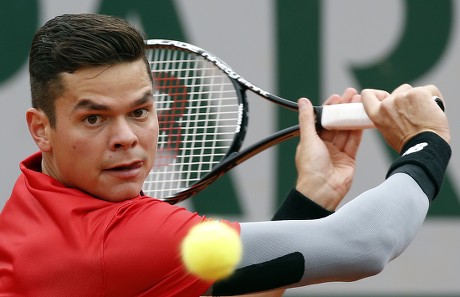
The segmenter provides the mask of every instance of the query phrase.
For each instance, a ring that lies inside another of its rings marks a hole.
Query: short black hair
[[[64,89],[60,77],[60,73],[72,73],[81,68],[86,67],[109,65],[127,62],[132,62],[143,59],[150,77],[149,65],[145,56],[145,47],[143,35],[141,31],[123,19],[113,16],[97,14],[65,14],[54,18],[50,20],[36,32],[32,41],[29,57],[29,67],[32,107],[43,110],[53,128],[56,124],[55,107],[55,100]]]

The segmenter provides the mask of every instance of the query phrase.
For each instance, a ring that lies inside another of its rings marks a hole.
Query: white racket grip
[[[355,130],[371,128],[375,128],[373,122],[369,119],[362,103],[345,103],[343,104],[325,105],[321,107],[321,112],[317,113],[317,123],[321,125],[322,128],[329,130]]]

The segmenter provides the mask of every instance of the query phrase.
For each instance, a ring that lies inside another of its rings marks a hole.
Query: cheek
[[[146,127],[144,127],[139,135],[144,146],[146,146],[150,148],[152,147],[156,149],[156,145],[157,145],[159,129],[158,128],[158,123],[156,120],[152,120]]]
[[[53,150],[55,171],[59,173],[59,179],[71,186],[80,188],[81,184],[93,182],[98,177],[100,165],[98,147],[93,139],[81,139],[72,135],[67,135],[67,137],[62,137],[60,141],[55,143]]]
[[[94,162],[93,158],[99,155],[100,142],[100,138],[94,138],[82,137],[79,135],[69,135],[62,136],[59,142],[56,146],[55,154],[59,154],[61,158],[66,158],[66,160],[60,160],[67,163],[82,164],[86,164],[90,162]]]
[[[94,149],[94,147],[97,147],[96,142],[97,144],[97,139],[93,139],[81,137],[76,137],[74,138],[70,138],[66,140],[64,140],[64,142],[68,142],[69,148],[73,153],[80,154],[85,154],[85,153]]]
[[[143,131],[139,136],[139,140],[142,146],[145,150],[152,160],[151,161],[153,164],[153,160],[156,154],[157,145],[158,139],[158,127],[156,123],[156,122],[151,124],[148,128],[143,130]]]

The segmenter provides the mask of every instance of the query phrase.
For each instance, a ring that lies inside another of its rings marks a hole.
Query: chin
[[[109,191],[100,195],[99,194],[99,198],[106,201],[115,202],[119,202],[132,199],[137,197],[140,193],[141,189],[137,187],[136,188],[130,189],[112,189],[112,191]]]

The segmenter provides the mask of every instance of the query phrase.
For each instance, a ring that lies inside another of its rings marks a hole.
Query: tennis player
[[[353,89],[347,90],[342,98],[331,96],[329,104],[362,100],[369,116],[390,146],[402,154],[391,166],[384,182],[363,193],[336,211],[332,212],[349,189],[355,168],[355,158],[362,132],[330,132],[318,134],[315,129],[313,107],[306,98],[298,100],[301,135],[296,155],[298,178],[295,186],[271,221],[248,223],[228,222],[242,237],[244,255],[239,267],[230,278],[216,282],[203,281],[187,272],[180,260],[179,246],[188,229],[207,218],[198,214],[143,195],[140,188],[155,159],[158,124],[152,95],[153,87],[149,67],[145,59],[142,35],[128,23],[118,18],[94,14],[60,15],[46,23],[35,35],[31,45],[29,65],[32,106],[26,113],[27,125],[39,151],[20,163],[22,171],[0,215],[0,296],[174,296],[233,295],[302,286],[331,281],[353,281],[379,273],[389,261],[400,255],[410,243],[423,223],[430,204],[439,191],[450,156],[450,134],[446,116],[432,100],[433,96],[443,97],[435,86],[413,87],[404,84],[391,93],[377,90],[364,90],[359,97]]]

